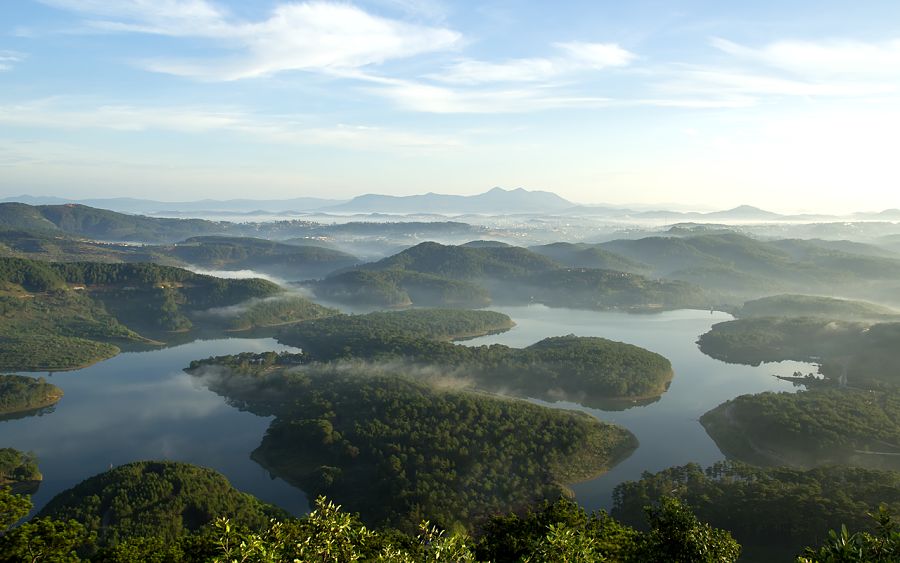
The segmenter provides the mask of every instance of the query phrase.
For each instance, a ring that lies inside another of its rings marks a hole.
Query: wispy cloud
[[[0,50],[0,71],[4,71],[11,70],[14,66],[25,58],[24,54],[19,52],[7,50]]]
[[[304,125],[300,119],[290,116],[262,116],[232,108],[215,109],[185,106],[175,107],[142,107],[123,105],[76,106],[59,99],[47,99],[12,105],[0,105],[0,123],[9,125],[66,129],[100,129],[126,132],[167,131],[194,134],[222,131],[244,136],[263,142],[283,144],[323,145],[364,150],[410,149],[415,151],[457,149],[464,147],[464,143],[455,137],[404,131],[364,125],[336,124],[328,127]]]
[[[446,83],[468,85],[497,82],[535,82],[546,81],[562,75],[585,71],[594,71],[608,68],[625,66],[635,59],[636,55],[615,44],[577,42],[555,43],[556,48],[562,52],[561,56],[551,57],[527,58],[515,59],[497,63],[470,59],[457,62],[440,73],[430,74],[427,78]]]
[[[222,8],[204,0],[174,1],[126,0],[43,0],[55,6],[76,11],[87,16],[107,18],[86,21],[93,28],[106,31],[128,32],[212,39],[227,42],[227,49],[236,53],[223,58],[208,60],[160,59],[141,61],[142,66],[152,71],[208,80],[234,80],[271,75],[280,72],[295,70],[327,72],[368,66],[421,54],[453,48],[461,40],[461,34],[449,29],[406,22],[374,15],[350,4],[318,1],[277,5],[262,21],[238,21]]]
[[[661,73],[665,78],[656,84],[659,89],[667,94],[698,96],[737,96],[758,101],[773,97],[856,98],[893,95],[900,91],[900,40],[877,43],[866,43],[855,41],[777,41],[759,48],[753,48],[715,37],[710,43],[714,48],[730,56],[728,63],[716,65],[679,65],[669,72]]]

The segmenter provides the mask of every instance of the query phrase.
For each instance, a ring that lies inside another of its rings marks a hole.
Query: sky
[[[900,207],[900,2],[881,0],[759,0],[749,3],[714,0],[470,1],[417,0],[297,1],[273,0],[4,0],[0,6],[0,197],[28,194],[74,198],[131,196],[171,201],[238,198],[275,199],[308,196],[344,199],[365,193],[405,195],[427,192],[473,194],[495,187],[549,190],[576,202],[718,208],[749,204],[779,211],[864,211]]]

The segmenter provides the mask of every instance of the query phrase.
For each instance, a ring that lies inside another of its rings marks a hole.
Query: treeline
[[[120,499],[126,508],[125,519],[114,514],[97,522],[102,506],[92,500],[80,502],[88,492],[83,484],[61,495],[73,496],[79,510],[69,512],[76,518],[63,521],[64,514],[41,515],[9,531],[10,524],[29,511],[29,499],[0,491],[0,504],[8,509],[0,523],[0,559],[7,561],[50,561],[120,563],[144,561],[175,563],[200,563],[218,561],[239,561],[250,563],[293,561],[300,563],[362,561],[400,563],[421,563],[493,561],[501,562],[528,561],[536,563],[615,561],[630,563],[653,561],[688,561],[702,563],[734,563],[740,554],[740,547],[728,533],[698,521],[689,508],[672,498],[646,510],[650,531],[642,532],[621,524],[604,513],[589,514],[568,499],[547,502],[525,513],[491,517],[476,535],[447,531],[424,520],[417,532],[408,534],[392,529],[368,529],[352,514],[323,498],[317,499],[314,511],[302,518],[282,518],[261,524],[254,521],[261,511],[235,515],[227,506],[214,520],[202,511],[238,494],[217,473],[213,476],[225,486],[210,487],[208,478],[196,483],[198,475],[209,471],[180,464],[144,462],[123,467],[151,467],[160,474],[155,480],[118,469],[92,479],[110,483],[91,499]],[[196,527],[178,519],[183,506],[200,506]],[[150,502],[158,498],[167,510],[160,510]],[[137,477],[137,484],[125,484],[123,479]],[[169,494],[166,485],[181,485]]]
[[[24,376],[4,374],[0,374],[0,416],[13,413],[37,409],[55,404],[62,397],[63,393],[61,389],[47,382],[42,378],[35,378]]]
[[[320,496],[310,514],[297,519],[236,490],[216,471],[176,462],[135,462],[97,475],[56,496],[38,516],[11,529],[32,508],[28,497],[0,490],[0,561],[93,561],[98,563],[243,561],[247,563],[349,561],[420,563],[493,561],[542,563],[616,561],[624,563],[652,562],[733,563],[739,560],[757,561],[790,560],[802,549],[798,563],[891,563],[900,558],[900,532],[892,514],[898,503],[898,474],[836,468],[809,471],[763,470],[722,462],[704,471],[697,465],[672,468],[617,487],[612,517],[603,511],[589,514],[569,499],[548,500],[513,513],[487,515],[470,534],[423,521],[415,532],[365,527],[356,516]],[[843,517],[853,531],[842,523],[837,531],[825,531]],[[736,539],[722,527],[724,522],[733,527]],[[830,516],[821,517],[822,505],[832,509]],[[875,504],[869,519],[860,516]],[[746,554],[738,541],[747,541]]]
[[[626,524],[643,527],[644,507],[658,503],[664,497],[675,496],[692,508],[698,518],[720,528],[729,530],[742,545],[748,560],[768,561],[777,560],[788,561],[806,546],[820,544],[826,539],[828,530],[840,529],[843,524],[851,529],[873,534],[877,532],[877,522],[867,515],[880,505],[895,513],[900,509],[900,473],[834,466],[805,470],[785,468],[758,468],[734,462],[719,462],[704,470],[697,464],[669,468],[654,474],[645,473],[639,481],[625,482],[615,488],[612,515]]]
[[[577,412],[557,410],[489,395],[451,390],[452,381],[443,381],[443,385],[343,366],[270,371],[260,367],[260,371],[248,373],[203,371],[205,383],[236,406],[262,416],[276,416],[253,458],[273,473],[299,486],[310,495],[326,494],[362,514],[365,521],[409,528],[427,516],[445,525],[470,525],[491,512],[505,511],[561,494],[564,484],[597,475],[630,453],[638,443],[628,431]],[[289,356],[268,356],[270,366]]]

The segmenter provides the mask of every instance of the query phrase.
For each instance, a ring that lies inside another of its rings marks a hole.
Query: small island
[[[11,415],[16,415],[46,408],[54,405],[63,397],[63,391],[58,387],[47,382],[42,378],[36,378],[25,376],[4,374],[0,374],[0,418]]]
[[[303,349],[303,357],[295,359],[296,363],[329,362],[340,360],[366,361],[369,370],[382,371],[386,365],[395,372],[399,371],[419,377],[438,377],[457,380],[459,386],[551,401],[565,400],[591,406],[617,410],[656,399],[666,391],[673,376],[671,364],[666,358],[637,346],[595,337],[579,337],[572,335],[548,338],[522,349],[497,344],[488,346],[459,346],[448,340],[505,330],[514,325],[508,317],[497,312],[438,309],[414,309],[403,311],[371,313],[364,315],[339,315],[298,324],[279,334],[279,341]]]
[[[97,545],[115,545],[131,538],[154,537],[166,542],[173,542],[211,523],[218,517],[230,518],[233,524],[257,529],[267,524],[271,518],[287,516],[283,511],[235,489],[224,476],[214,470],[184,463],[165,461],[141,461],[120,466],[87,479],[54,497],[41,511],[38,516],[64,521],[72,519],[81,523],[91,532],[97,532]]]
[[[271,354],[269,364],[245,356],[242,369],[229,369],[235,358],[194,363],[192,373],[203,376],[204,382],[239,408],[275,418],[252,458],[275,474],[303,489],[311,498],[324,493],[360,515],[367,522],[411,529],[426,515],[445,526],[467,526],[492,513],[524,507],[536,501],[566,494],[565,485],[597,476],[628,456],[638,445],[632,433],[579,412],[553,409],[489,394],[456,389],[452,380],[422,380],[385,372],[373,374],[366,366],[315,364],[297,369],[295,356]]]

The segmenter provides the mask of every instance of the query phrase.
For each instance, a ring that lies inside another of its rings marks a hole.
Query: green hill
[[[618,271],[641,274],[649,273],[653,269],[649,266],[607,250],[597,244],[559,242],[550,244],[528,247],[531,251],[549,258],[568,267],[575,268],[586,268]]]
[[[282,511],[261,502],[251,495],[237,491],[222,475],[210,469],[182,463],[162,461],[129,463],[90,478],[56,496],[41,511],[38,517],[48,517],[59,520],[75,520],[83,524],[88,530],[97,532],[99,545],[116,544],[126,539],[138,537],[156,537],[170,542],[206,525],[218,517],[230,518],[236,525],[259,529],[267,525],[270,518],[285,515]]]
[[[162,250],[165,254],[189,264],[211,269],[241,270],[246,269],[257,270],[291,279],[309,279],[322,277],[336,270],[355,265],[360,261],[355,257],[337,250],[316,246],[281,243],[269,240],[249,237],[194,237]]]
[[[900,472],[833,466],[807,470],[784,468],[758,468],[734,462],[718,462],[704,471],[699,465],[693,464],[665,469],[656,473],[645,473],[640,480],[622,483],[615,488],[612,516],[625,523],[642,529],[645,516],[644,506],[656,504],[664,497],[675,496],[692,508],[700,519],[718,527],[729,530],[744,548],[743,554],[747,561],[792,561],[805,545],[819,544],[824,536],[823,530],[840,529],[841,525],[874,533],[874,520],[866,514],[882,502],[896,514],[900,509]]]
[[[292,322],[329,315],[333,312],[296,295],[288,295],[276,284],[261,279],[223,279],[193,273],[183,269],[152,264],[53,263],[0,257],[0,370],[49,370],[78,368],[118,354],[120,345],[150,344],[171,338],[173,332],[200,329],[243,329]]]
[[[524,248],[507,246],[449,246],[429,242],[420,244],[385,259],[332,275],[310,286],[318,296],[341,302],[382,306],[455,306],[476,307],[485,306],[492,302],[507,304],[543,303],[549,306],[597,309],[654,310],[668,308],[709,307],[710,297],[697,287],[685,282],[647,279],[639,275],[616,271],[584,268],[566,268],[553,260]]]
[[[867,248],[816,240],[806,241],[797,240],[763,241],[735,233],[717,233],[683,237],[650,237],[634,240],[617,240],[601,244],[602,248],[638,262],[651,266],[653,275],[687,281],[718,292],[729,300],[753,298],[777,293],[802,292],[838,293],[859,298],[884,299],[900,274],[900,259],[876,253]]]
[[[854,321],[865,320],[883,320],[900,319],[900,312],[883,306],[867,302],[841,299],[821,296],[788,294],[767,297],[746,302],[736,314],[740,317],[816,317]]]
[[[19,203],[0,203],[0,227],[7,229],[18,229],[44,231],[56,231],[72,235],[107,241],[175,241],[202,234],[215,234],[227,232],[231,224],[197,219],[180,219],[154,218],[138,215],[131,215],[75,204],[31,206]]]
[[[470,525],[491,513],[525,506],[537,500],[558,498],[566,484],[598,475],[632,452],[637,442],[628,431],[577,412],[545,408],[526,402],[448,389],[397,375],[372,374],[366,369],[343,368],[336,371],[256,366],[248,371],[219,371],[218,379],[207,371],[203,381],[232,402],[260,415],[276,417],[252,458],[276,475],[301,487],[311,497],[323,494],[360,513],[365,521],[412,529],[426,514],[445,525]]]

